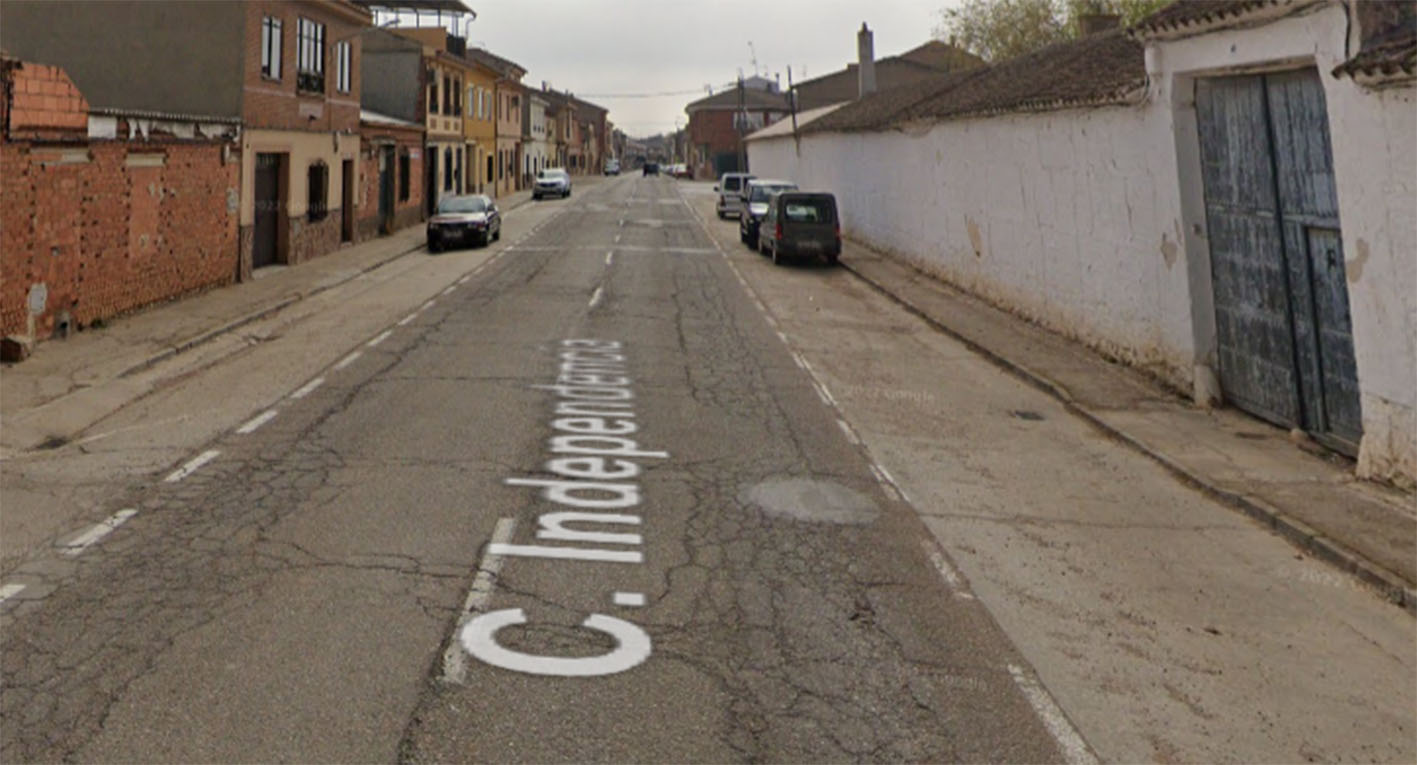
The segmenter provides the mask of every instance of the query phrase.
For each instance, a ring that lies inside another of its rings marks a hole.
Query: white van
[[[742,203],[741,193],[749,181],[757,177],[747,173],[730,172],[723,175],[713,189],[718,193],[717,214],[720,219],[736,217],[740,214]]]

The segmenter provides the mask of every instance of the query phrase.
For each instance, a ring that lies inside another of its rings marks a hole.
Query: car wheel
[[[772,263],[776,266],[784,265],[785,259],[780,253],[780,247],[774,243],[771,248],[771,253]]]
[[[439,253],[442,249],[442,243],[437,238],[429,237],[427,243],[427,248],[430,253]]]
[[[493,237],[493,241],[500,241],[501,230],[500,229],[500,223],[497,228]]]

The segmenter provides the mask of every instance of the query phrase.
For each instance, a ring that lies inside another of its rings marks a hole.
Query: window
[[[468,85],[467,90],[467,108],[468,110],[466,116],[470,117],[477,116],[475,114],[477,102],[476,101],[476,90],[475,86]]]
[[[408,201],[410,196],[411,160],[407,148],[400,151],[398,168],[399,188],[399,201]]]
[[[261,75],[277,80],[281,79],[282,27],[282,20],[268,16],[263,18],[262,29]]]
[[[302,17],[298,20],[297,87],[302,90],[324,93],[325,89],[324,76],[324,57],[325,29],[324,25]]]
[[[321,162],[310,164],[307,175],[308,196],[307,209],[307,220],[316,221],[324,219],[327,213],[328,166]]]
[[[461,115],[462,111],[462,84],[460,79],[456,79],[452,88],[453,100],[453,107],[449,114],[456,115]]]
[[[443,104],[442,113],[446,115],[452,115],[456,114],[453,108],[453,101],[452,82],[450,76],[443,75]]]
[[[462,193],[463,156],[463,151],[460,147],[455,153],[456,165],[454,175],[454,188],[458,193]]]
[[[352,48],[350,42],[344,41],[335,44],[336,80],[336,88],[338,92],[347,93],[351,92]]]
[[[429,83],[428,104],[428,111],[433,114],[438,114],[438,76],[435,70],[429,68],[427,75]]]
[[[451,191],[453,187],[453,161],[451,148],[444,148],[444,182],[443,187],[444,191]]]
[[[490,153],[486,159],[486,183],[493,183],[495,179],[494,172],[494,158]]]

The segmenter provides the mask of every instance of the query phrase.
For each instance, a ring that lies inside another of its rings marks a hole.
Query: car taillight
[[[776,224],[775,231],[775,240],[781,240],[784,238],[782,225],[780,222]]]

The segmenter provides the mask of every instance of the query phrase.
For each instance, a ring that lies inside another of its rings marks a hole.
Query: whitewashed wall
[[[1180,228],[1174,165],[1156,161],[1156,155],[1170,156],[1169,138],[1158,107],[1105,108],[946,121],[919,132],[807,134],[798,158],[791,137],[750,142],[750,166],[756,175],[793,178],[804,188],[831,190],[838,195],[846,235],[902,257],[960,287],[1119,358],[1147,368],[1174,386],[1190,391],[1194,353],[1188,280],[1177,239]]]
[[[750,168],[759,176],[792,178],[804,188],[837,193],[847,236],[893,254],[995,303],[1138,366],[1204,401],[1217,395],[1213,304],[1193,100],[1195,78],[1261,67],[1315,66],[1321,74],[1328,104],[1364,423],[1358,473],[1364,477],[1417,477],[1417,104],[1412,86],[1373,90],[1328,73],[1349,54],[1347,14],[1338,5],[1259,26],[1148,45],[1149,92],[1144,105],[950,120],[908,131],[806,134],[797,148],[790,136],[749,142]]]

